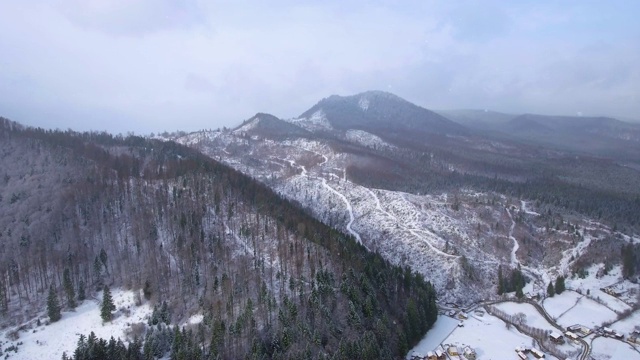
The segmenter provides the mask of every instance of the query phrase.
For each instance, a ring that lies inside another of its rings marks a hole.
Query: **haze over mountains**
[[[438,112],[459,123],[480,131],[504,138],[516,139],[527,143],[553,147],[564,150],[574,151],[584,154],[591,154],[606,157],[615,158],[637,163],[640,152],[640,128],[639,124],[606,117],[556,116],[529,114],[515,115],[479,110],[452,110]]]

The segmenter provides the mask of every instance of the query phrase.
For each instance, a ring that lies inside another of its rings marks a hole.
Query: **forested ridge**
[[[63,299],[70,283],[77,294],[81,285],[90,293],[105,286],[143,289],[146,298],[154,304],[166,304],[172,315],[163,322],[144,326],[124,352],[124,343],[84,337],[75,354],[66,354],[75,359],[104,358],[150,359],[170,353],[172,359],[263,358],[402,358],[436,320],[435,292],[429,282],[409,269],[393,266],[376,253],[369,252],[353,239],[316,220],[262,184],[185,146],[133,136],[124,137],[101,133],[82,133],[26,128],[2,118],[0,125],[1,160],[0,185],[0,310],[5,321],[17,323],[43,309],[48,292],[52,287]],[[204,312],[204,320],[197,328],[182,329],[174,324],[197,312]]]
[[[511,157],[485,153],[477,154],[472,157],[454,146],[447,149],[391,150],[378,149],[369,153],[377,161],[352,164],[347,170],[350,178],[363,186],[415,193],[432,193],[467,188],[485,192],[492,192],[535,201],[539,205],[551,206],[562,212],[573,212],[588,216],[629,231],[634,231],[640,227],[640,222],[637,215],[640,211],[640,189],[637,185],[637,171],[625,168],[609,161],[590,159],[575,160],[575,158],[563,155],[557,159],[547,159],[541,154],[540,158],[532,159],[516,155]],[[462,170],[451,170],[451,163]],[[342,150],[353,151],[341,145]]]

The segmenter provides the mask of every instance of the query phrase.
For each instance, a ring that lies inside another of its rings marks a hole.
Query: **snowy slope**
[[[275,141],[267,139],[247,139],[225,131],[209,136],[190,134],[177,139],[267,184],[283,195],[300,203],[317,218],[350,234],[370,250],[379,252],[393,263],[410,266],[432,281],[443,301],[467,302],[495,296],[498,264],[507,270],[519,267],[531,282],[527,287],[527,292],[544,294],[548,283],[560,275],[570,275],[576,260],[588,252],[592,245],[608,237],[610,230],[592,219],[570,218],[571,222],[580,229],[579,235],[567,228],[548,229],[547,222],[531,202],[498,194],[482,193],[461,189],[455,193],[413,194],[365,187],[350,180],[347,171],[350,165],[360,160],[357,155],[337,151],[330,142],[303,138]],[[354,129],[346,131],[345,136],[353,142],[367,148],[391,146],[375,135]],[[307,118],[286,120],[309,130],[331,129],[321,108]],[[584,286],[570,278],[566,280],[570,289]],[[530,244],[534,238],[545,250],[541,256],[541,249]],[[622,310],[625,305],[612,303],[612,309]]]
[[[44,315],[39,327],[36,319],[29,322],[22,331],[18,331],[19,338],[14,341],[4,342],[3,349],[21,342],[16,353],[10,352],[5,353],[8,359],[60,359],[65,351],[69,356],[75,350],[80,334],[87,336],[93,331],[98,338],[108,339],[112,336],[116,339],[120,338],[125,342],[128,338],[127,333],[133,324],[146,323],[151,311],[149,304],[135,305],[135,297],[133,292],[120,289],[112,289],[112,296],[117,310],[114,314],[114,318],[111,322],[103,323],[100,314],[99,301],[95,299],[91,300],[86,300],[73,311],[63,312],[61,321],[45,325]],[[2,332],[0,338],[5,339],[7,334],[16,329],[11,328]],[[98,293],[97,298],[102,299],[102,294]]]

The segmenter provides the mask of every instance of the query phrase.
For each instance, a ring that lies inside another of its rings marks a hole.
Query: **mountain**
[[[18,339],[23,332],[34,333],[56,319],[44,316],[47,298],[60,299],[64,329],[74,330],[69,320],[75,306],[70,300],[92,302],[105,286],[130,290],[140,308],[155,308],[149,318],[128,317],[132,309],[118,307],[112,315],[127,327],[128,359],[163,357],[182,358],[401,358],[435,322],[437,314],[433,285],[407,267],[396,266],[361,246],[361,240],[336,230],[310,216],[299,205],[278,195],[271,188],[193,149],[174,142],[131,136],[33,129],[0,118],[0,319],[11,335],[6,345],[20,354],[23,346],[51,346],[50,357],[61,358],[60,350],[72,355],[78,343],[78,353],[107,347],[107,340],[87,334],[69,344],[24,343]],[[233,131],[223,134],[190,138],[191,142],[228,136],[245,143],[249,141],[274,142],[266,139],[248,140],[242,132]],[[256,129],[281,122],[260,115]],[[81,288],[87,300],[76,297]],[[200,316],[199,324],[188,321]]]
[[[516,141],[521,143],[574,152],[579,155],[586,155],[610,158],[626,165],[640,167],[640,124],[605,117],[554,116],[531,114],[512,115],[483,110],[448,110],[439,112],[440,114],[477,131],[483,135],[502,140]]]
[[[427,139],[437,135],[462,135],[467,133],[466,128],[436,113],[413,104],[395,95],[380,91],[370,91],[351,96],[343,96],[333,95],[322,100],[291,122],[304,125],[311,123],[324,125],[320,129],[327,131],[332,129],[341,131],[352,130],[362,130],[397,141],[414,141],[421,144]]]
[[[606,156],[613,156],[620,155],[628,157],[639,154],[640,148],[640,125],[628,123],[611,118],[601,117],[584,117],[550,116],[526,114],[517,117],[505,124],[504,130],[513,136],[523,139],[565,148],[570,150],[574,150]]]
[[[302,137],[312,135],[307,131],[298,126],[293,125],[278,118],[272,115],[263,113],[259,113],[244,122],[234,130],[235,133],[244,134],[248,136],[256,136],[280,140],[288,138]]]
[[[172,138],[225,163],[267,185],[279,194],[298,203],[318,220],[347,233],[369,250],[400,266],[408,266],[429,278],[443,301],[466,303],[496,296],[499,264],[505,272],[520,269],[533,287],[543,289],[550,278],[575,273],[597,262],[600,257],[620,261],[619,249],[626,239],[615,231],[622,231],[629,239],[636,238],[640,225],[635,215],[640,209],[639,170],[618,164],[615,160],[581,154],[510,137],[463,127],[388,93],[369,92],[348,97],[332,96],[321,101],[299,117],[285,121],[308,131],[310,135],[290,137],[283,141],[244,137],[233,131],[189,134]],[[511,122],[518,116],[505,115],[496,122],[503,126],[520,124],[523,128],[550,127],[546,122],[533,123],[525,118]]]

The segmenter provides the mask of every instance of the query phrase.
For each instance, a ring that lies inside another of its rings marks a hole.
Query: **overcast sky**
[[[268,112],[282,118],[295,117],[330,94],[348,95],[372,89],[389,91],[430,109],[475,108],[520,113],[607,115],[640,119],[640,1],[420,1],[275,0],[267,1],[153,0],[0,0],[0,115],[30,125],[51,128],[145,133],[179,129],[188,130],[233,126],[257,112]]]

